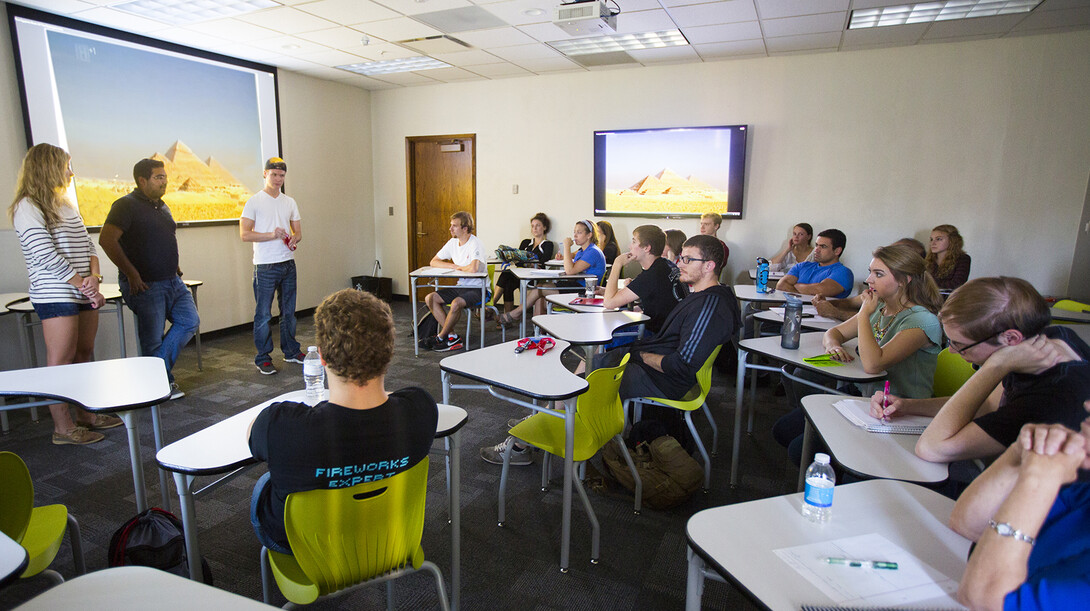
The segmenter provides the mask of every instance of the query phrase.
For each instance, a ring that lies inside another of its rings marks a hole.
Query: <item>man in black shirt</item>
[[[630,250],[615,259],[605,287],[604,308],[619,308],[639,299],[642,311],[651,318],[645,325],[652,334],[659,330],[666,318],[678,303],[689,294],[688,287],[680,281],[680,270],[672,263],[660,257],[666,245],[666,234],[656,225],[643,225],[636,228],[633,232]],[[624,266],[633,261],[637,261],[643,270],[624,288],[618,289],[619,279]]]

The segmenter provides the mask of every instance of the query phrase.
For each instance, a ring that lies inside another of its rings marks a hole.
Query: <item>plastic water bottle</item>
[[[790,294],[785,294],[786,299],[783,322],[781,328],[781,348],[795,350],[800,347],[801,333],[802,303],[801,299]]]
[[[814,523],[823,524],[828,522],[831,518],[835,479],[835,474],[830,464],[830,457],[823,453],[816,453],[814,462],[808,467],[805,476],[805,487],[804,498],[801,509],[802,515]]]
[[[756,287],[756,293],[764,293],[768,292],[769,261],[762,257],[758,257],[757,260]]]
[[[325,380],[324,371],[316,346],[309,346],[306,356],[303,363],[303,372],[306,394],[306,403],[312,406],[321,401],[324,393],[324,384]]]

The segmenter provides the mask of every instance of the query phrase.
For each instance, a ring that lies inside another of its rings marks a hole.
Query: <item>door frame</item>
[[[479,229],[479,225],[476,212],[476,133],[467,134],[439,135],[406,137],[405,141],[406,151],[406,204],[408,221],[407,226],[407,259],[409,271],[413,271],[417,259],[416,244],[416,232],[417,214],[415,202],[415,167],[413,153],[415,144],[425,142],[436,142],[440,143],[467,140],[472,143],[472,209],[468,211],[473,217],[475,226]]]

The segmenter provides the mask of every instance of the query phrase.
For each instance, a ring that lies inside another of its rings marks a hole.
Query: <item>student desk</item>
[[[824,333],[801,333],[799,350],[790,350],[780,347],[781,337],[773,336],[740,340],[739,345],[736,384],[736,407],[731,472],[731,486],[736,487],[739,461],[740,439],[745,376],[747,369],[756,369],[769,371],[783,371],[779,367],[761,365],[747,365],[747,360],[750,353],[762,355],[771,359],[819,373],[835,381],[856,382],[868,382],[880,380],[887,375],[884,371],[878,374],[868,374],[862,369],[861,359],[857,356],[852,362],[832,367],[819,367],[806,363],[803,359],[825,353],[822,341]],[[752,395],[747,433],[752,433],[754,402],[754,398]],[[855,338],[844,344],[845,348],[853,352],[858,344]],[[835,388],[827,389],[805,380],[798,380],[802,383],[835,392]],[[803,453],[805,457],[809,451],[809,447],[804,442]]]
[[[836,462],[843,468],[861,477],[900,480],[919,483],[937,483],[948,479],[948,464],[927,462],[915,455],[914,448],[920,435],[910,434],[872,433],[854,425],[836,410],[833,404],[845,397],[841,395],[822,394],[805,396],[801,400],[806,416],[806,436],[810,438],[815,430],[825,442]],[[802,457],[799,482],[801,491],[806,469],[813,457],[805,452]],[[810,447],[810,442],[804,437],[804,447]]]
[[[28,293],[2,293],[0,296],[0,315],[12,313],[15,311],[7,307],[20,302],[24,302],[29,299]],[[4,407],[0,407],[0,430],[6,435],[9,431],[9,424],[7,415]],[[30,407],[33,422],[39,422],[37,407]],[[20,333],[20,343],[22,347],[24,341],[25,335]],[[25,360],[27,352],[24,346],[23,353]]]
[[[128,442],[138,513],[148,508],[147,503],[136,410],[150,407],[156,448],[163,447],[158,405],[170,398],[171,390],[163,360],[157,357],[136,357],[0,372],[0,396],[36,397],[32,404],[47,405],[58,402],[72,403],[92,413],[116,413],[124,421],[128,434]],[[165,479],[160,472],[160,485],[164,509],[170,508]],[[4,409],[27,407],[31,404],[24,403],[11,406],[3,406]]]
[[[485,327],[485,307],[489,287],[487,281],[488,276],[486,271],[473,273],[457,271],[452,269],[427,266],[416,269],[410,273],[410,298],[413,314],[413,321],[414,355],[419,357],[419,339],[417,326],[419,322],[419,315],[416,304],[419,279],[430,279],[423,285],[437,289],[454,287],[441,285],[437,282],[443,278],[459,279],[466,278],[478,278],[487,280],[480,286],[481,296],[481,304],[479,308],[480,326],[480,346],[484,347]],[[468,336],[465,340],[465,349],[469,351],[469,339]],[[470,289],[476,287],[456,287]],[[472,315],[467,311],[466,316]]]
[[[838,325],[841,321],[816,315],[808,316],[804,316],[801,320],[801,326],[806,329],[821,331],[825,331]],[[778,323],[782,323],[783,319],[783,311],[768,310],[755,313],[754,318],[758,320]],[[806,313],[804,308],[804,314]]]
[[[768,279],[771,280],[777,280],[777,281],[785,276],[787,272],[781,271],[768,271]],[[749,269],[748,271],[750,280],[756,280],[757,276],[757,269]]]
[[[512,273],[520,280],[520,300],[525,304],[529,284],[531,281],[548,282],[559,280],[597,278],[592,274],[565,274],[561,272],[543,270],[531,268],[513,268]],[[531,314],[524,309],[520,322],[520,337],[526,337],[526,322]],[[556,290],[583,293],[583,287],[577,288],[562,288]]]
[[[777,611],[795,611],[805,604],[834,606],[831,599],[778,557],[772,550],[872,533],[879,534],[955,582],[960,581],[965,569],[970,543],[947,526],[955,502],[927,488],[903,482],[887,480],[871,480],[836,486],[831,521],[823,525],[811,524],[800,513],[802,494],[798,493],[704,510],[692,515],[686,526],[688,548],[687,611],[699,610],[705,576],[722,577],[732,583],[758,605]],[[950,596],[914,603],[913,607],[956,607]]]
[[[159,611],[183,611],[195,609],[215,610],[226,609],[237,611],[266,610],[275,608],[245,597],[152,568],[140,566],[121,566],[97,571],[80,576],[49,589],[23,604],[20,609],[28,611],[53,611],[59,609],[109,609],[122,611],[155,609]]]
[[[567,572],[569,564],[572,495],[574,429],[577,397],[589,388],[586,380],[568,371],[561,362],[561,355],[570,345],[567,341],[557,339],[555,347],[541,356],[530,350],[516,354],[517,340],[487,347],[478,351],[450,356],[440,361],[444,403],[449,403],[451,389],[483,389],[496,397],[532,410],[549,414],[565,420],[565,449],[562,515],[561,554],[561,572]],[[564,411],[537,405],[537,401],[563,401]],[[451,376],[465,377],[479,384],[451,384]],[[498,391],[503,390],[533,400],[533,403],[503,394]]]
[[[785,292],[776,290],[766,293],[758,293],[754,284],[734,284],[733,290],[741,305],[743,328],[739,330],[739,337],[744,337],[744,325],[747,314],[754,312],[754,304],[783,305],[787,301]],[[813,296],[804,294],[792,293],[804,303],[812,303]],[[760,337],[760,321],[754,318],[753,323],[754,327],[753,332],[753,337]]]
[[[194,496],[215,488],[258,463],[250,451],[248,434],[250,425],[261,411],[273,403],[285,401],[305,402],[305,389],[286,393],[243,411],[173,443],[158,452],[156,458],[161,468],[173,473],[178,493],[185,534],[188,559],[201,557],[195,511]],[[435,437],[448,440],[447,449],[449,453],[448,478],[452,531],[452,597],[456,603],[459,595],[460,575],[460,430],[467,420],[466,410],[450,405],[439,405],[439,416]],[[196,476],[225,475],[200,490],[193,490]],[[202,572],[200,562],[189,562],[192,580],[202,581]]]
[[[1090,323],[1090,312],[1084,311],[1073,311],[1060,309],[1054,307],[1050,309],[1051,319],[1056,320],[1069,322]]]
[[[589,372],[592,359],[602,346],[612,341],[614,332],[621,328],[632,325],[638,325],[650,319],[646,314],[624,311],[601,311],[597,313],[556,314],[538,315],[533,318],[533,324],[555,338],[564,340],[583,347],[585,354],[585,362]]]
[[[560,306],[579,313],[591,313],[614,312],[619,309],[608,309],[601,305],[574,305],[569,302],[584,297],[583,293],[578,293],[572,292],[568,293],[550,294],[545,297],[547,304],[548,314],[552,314],[552,307],[555,305]]]
[[[29,559],[26,549],[5,534],[0,531],[0,588],[19,577],[26,569]]]

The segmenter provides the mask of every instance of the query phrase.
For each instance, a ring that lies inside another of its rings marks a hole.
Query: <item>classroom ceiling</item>
[[[608,6],[621,9],[616,22],[619,34],[680,30],[689,45],[591,55],[565,56],[549,44],[575,38],[551,22],[556,0],[265,0],[271,6],[233,17],[202,19],[177,26],[117,9],[132,0],[16,0],[18,4],[125,31],[374,90],[433,84],[644,66],[796,54],[830,52],[1049,33],[1090,28],[1090,0],[1046,0],[1029,13],[848,30],[850,11],[907,4],[904,0],[612,0]],[[334,66],[429,55],[451,67],[371,76],[352,74]],[[445,39],[409,42],[444,35],[455,38],[467,47]],[[192,0],[207,5],[209,0]]]

